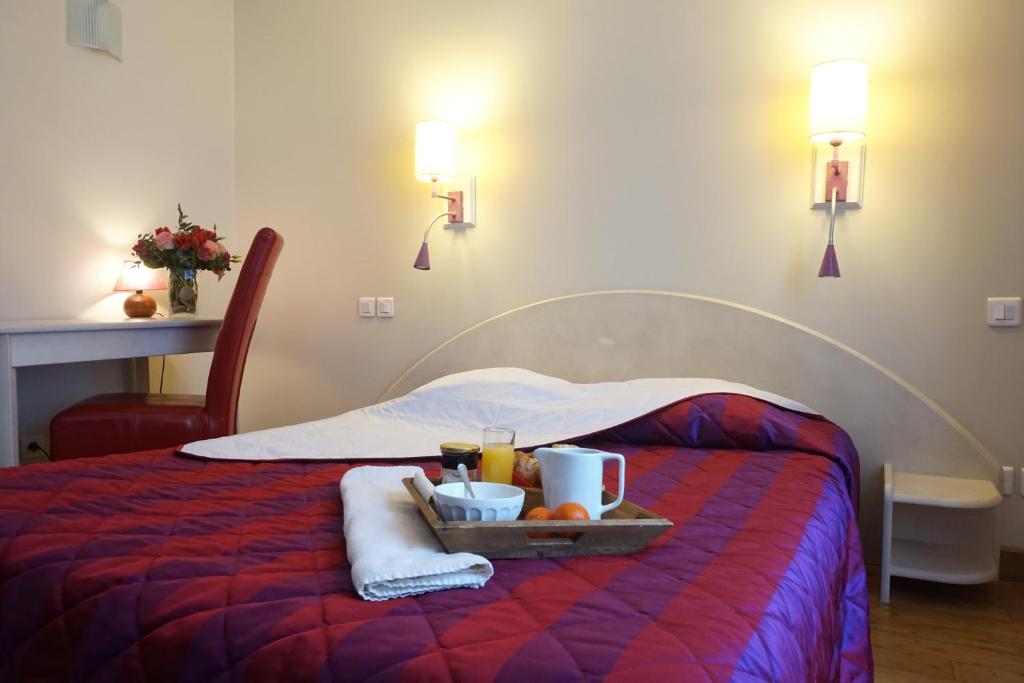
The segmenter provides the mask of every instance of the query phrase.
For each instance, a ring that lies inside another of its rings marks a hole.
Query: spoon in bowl
[[[473,491],[470,478],[469,479],[468,471],[465,465],[460,463],[458,466],[458,471],[461,480],[464,484],[470,498],[473,499],[477,499]]]

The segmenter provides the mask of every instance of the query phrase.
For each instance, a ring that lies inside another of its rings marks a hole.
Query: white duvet
[[[453,374],[424,385],[405,396],[322,420],[190,443],[181,448],[187,454],[213,459],[242,460],[311,459],[338,460],[373,460],[438,455],[440,443],[447,441],[480,442],[482,429],[491,425],[516,429],[516,445],[525,448],[564,441],[616,426],[688,397],[709,393],[730,393],[748,395],[783,407],[809,413],[816,412],[795,401],[741,384],[716,379],[696,378],[656,378],[582,385],[517,368],[492,368]]]

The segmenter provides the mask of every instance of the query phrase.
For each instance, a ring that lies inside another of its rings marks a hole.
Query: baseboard
[[[1002,547],[1000,555],[1000,580],[1017,581],[1024,582],[1024,548],[1006,547]]]

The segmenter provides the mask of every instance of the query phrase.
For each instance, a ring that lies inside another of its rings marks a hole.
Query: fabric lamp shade
[[[167,285],[157,269],[152,269],[144,266],[140,261],[125,260],[120,275],[113,288],[113,292],[154,290],[162,290],[167,289]]]
[[[813,142],[826,143],[834,141],[847,142],[861,139],[865,136],[867,101],[868,72],[867,63],[857,60],[836,60],[817,65],[812,69],[810,91],[810,138]]]
[[[449,182],[455,179],[456,161],[457,131],[455,125],[444,121],[425,121],[417,124],[416,129],[415,158],[415,175],[418,180],[426,182]]]
[[[430,261],[428,244],[425,240],[421,246],[414,264],[414,268],[421,270],[430,270]]]

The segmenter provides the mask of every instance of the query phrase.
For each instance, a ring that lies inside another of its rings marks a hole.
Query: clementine
[[[587,510],[582,504],[574,502],[566,502],[561,505],[552,512],[551,519],[555,520],[570,521],[583,521],[591,519]],[[571,538],[576,536],[578,532],[562,532],[557,535],[562,537]]]
[[[551,512],[547,507],[539,506],[532,509],[525,515],[524,520],[529,521],[548,521],[551,517]],[[528,533],[528,538],[551,538],[553,534],[541,532]]]
[[[587,510],[582,504],[574,502],[566,502],[561,505],[551,513],[551,519],[560,520],[581,521],[591,519]]]
[[[534,521],[548,520],[551,516],[552,513],[547,507],[539,506],[532,509],[525,515],[524,519]]]

